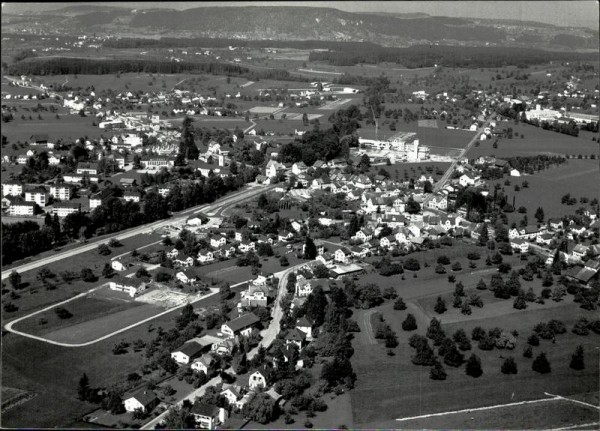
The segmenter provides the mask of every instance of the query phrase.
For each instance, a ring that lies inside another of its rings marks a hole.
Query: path
[[[367,311],[363,314],[363,323],[365,328],[365,332],[367,336],[370,345],[371,344],[376,344],[377,342],[374,337],[373,330],[371,323],[371,317],[375,312],[376,311],[372,309]]]
[[[125,327],[93,340],[83,343],[68,343],[58,342],[45,338],[26,333],[13,329],[13,325],[21,321],[32,317],[36,315],[89,294],[105,285],[101,285],[68,299],[14,320],[5,325],[4,329],[12,333],[28,338],[33,339],[55,345],[65,347],[83,347],[91,345],[109,338],[162,316],[184,307],[187,303],[182,304],[168,309],[155,315]],[[217,288],[215,291],[189,302],[190,305],[213,296],[219,293]]]

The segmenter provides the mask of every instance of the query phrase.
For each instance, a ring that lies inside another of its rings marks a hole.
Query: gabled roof
[[[195,402],[190,411],[192,414],[209,417],[213,418],[219,416],[219,407],[208,404]]]
[[[194,341],[186,343],[178,349],[173,352],[180,352],[190,357],[194,356],[201,352],[203,348],[203,346],[198,343]]]
[[[292,328],[287,334],[285,338],[288,340],[296,342],[301,342],[305,341],[306,337],[305,333],[295,328]]]
[[[225,323],[234,333],[251,326],[259,322],[260,320],[256,315],[252,313],[248,313],[230,321]]]
[[[303,317],[302,317],[296,321],[296,328],[299,327],[312,327],[312,325],[304,315]]]
[[[150,405],[157,399],[157,395],[153,391],[146,388],[142,388],[128,396],[124,397],[125,400],[131,398],[135,399],[141,404],[145,407]]]

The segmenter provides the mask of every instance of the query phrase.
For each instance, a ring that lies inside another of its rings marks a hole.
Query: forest
[[[312,51],[309,56],[309,61],[323,61],[336,66],[350,66],[362,63],[375,64],[383,62],[397,63],[408,68],[435,67],[435,66],[473,68],[492,67],[501,67],[518,64],[526,65],[541,64],[553,61],[563,62],[568,61],[595,61],[596,55],[571,52],[553,52],[534,49],[494,47],[464,47],[433,45],[419,45],[406,48],[397,48],[379,47],[375,45],[363,46],[359,45],[350,47],[341,46],[339,50],[331,51]]]

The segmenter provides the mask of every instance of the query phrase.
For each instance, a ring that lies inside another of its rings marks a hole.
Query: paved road
[[[293,271],[311,262],[306,262],[294,266],[283,271],[274,274],[274,276],[279,278],[278,293],[276,297],[272,314],[272,319],[267,329],[263,330],[261,333],[262,338],[258,346],[251,350],[247,355],[248,359],[252,359],[257,353],[260,347],[268,348],[276,338],[280,328],[280,322],[283,316],[283,310],[280,304],[281,301],[287,293],[287,281],[289,274]]]
[[[203,386],[193,391],[185,397],[178,401],[175,405],[177,407],[181,406],[184,400],[187,400],[193,403],[196,397],[201,397],[205,392],[208,387],[214,386],[221,382],[220,375],[210,380]],[[173,407],[172,407],[165,410],[164,412],[141,427],[140,429],[144,430],[155,429],[155,426],[161,422],[166,417],[168,413]]]
[[[120,240],[151,232],[156,229],[183,221],[189,217],[189,213],[195,210],[208,212],[213,211],[218,211],[223,207],[235,205],[242,201],[250,199],[257,195],[266,191],[275,186],[253,186],[226,196],[208,205],[203,205],[191,208],[176,214],[171,218],[154,222],[123,231],[119,232],[112,236],[90,241],[86,244],[60,253],[56,253],[46,257],[6,270],[2,272],[2,280],[6,280],[13,270],[20,273],[32,270],[51,263],[88,251],[95,249],[99,244],[107,242],[114,238]]]
[[[455,159],[439,181],[435,184],[434,189],[433,187],[434,192],[439,192],[445,185],[454,171],[459,160],[463,158],[465,155],[479,139],[485,128],[489,126],[493,113],[486,121],[481,128],[477,130],[477,131],[473,137],[469,142],[466,147],[464,147],[459,155]],[[423,207],[433,198],[433,194],[429,194],[425,199],[423,203]]]

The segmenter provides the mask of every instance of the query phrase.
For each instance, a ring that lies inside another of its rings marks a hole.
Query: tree
[[[405,331],[410,331],[415,330],[417,329],[417,325],[415,317],[413,315],[409,313],[405,319],[402,323],[402,329]]]
[[[582,370],[585,368],[584,357],[584,350],[582,345],[578,345],[573,355],[572,356],[570,363],[570,368],[574,369],[575,370]]]
[[[108,246],[108,245],[103,243],[98,246],[98,253],[101,255],[105,256],[111,254],[112,252]]]
[[[429,345],[427,341],[416,345],[416,351],[415,355],[411,359],[412,363],[416,365],[420,365],[429,366],[434,365],[437,360],[435,356],[433,351]]]
[[[405,208],[405,211],[410,214],[418,214],[421,210],[421,205],[417,202],[414,199],[412,195],[411,195],[407,201]]]
[[[464,329],[459,329],[454,333],[452,338],[457,345],[460,350],[464,351],[471,350],[472,347],[469,339]]]
[[[476,354],[472,354],[468,359],[465,368],[465,373],[470,376],[476,378],[482,375],[483,373],[481,366],[481,360]]]
[[[407,307],[402,297],[400,297],[394,302],[393,309],[396,310],[406,310]]]
[[[116,415],[123,413],[125,411],[122,399],[120,394],[115,391],[111,391],[103,401],[102,406],[105,410],[110,411],[111,414]]]
[[[426,333],[427,338],[432,339],[435,346],[439,345],[443,341],[445,337],[445,333],[441,326],[441,322],[434,317],[431,321]]]
[[[112,267],[109,263],[106,263],[103,268],[102,272],[102,276],[106,278],[111,278],[115,273],[114,269]]]
[[[452,345],[444,357],[444,363],[450,366],[454,367],[458,367],[463,363],[464,359],[463,354],[459,352],[455,344]]]
[[[525,300],[525,296],[524,295],[520,295],[514,300],[513,304],[513,308],[517,309],[518,310],[522,310],[527,308],[527,304]]]
[[[410,270],[413,271],[418,271],[420,270],[420,266],[419,261],[413,258],[407,258],[403,265],[404,269]]]
[[[55,310],[55,312],[60,319],[67,319],[72,317],[73,316],[71,312],[68,310],[62,307],[57,307]]]
[[[545,215],[544,216],[544,211],[542,207],[538,207],[536,211],[534,216],[538,222],[538,223],[542,223],[544,219]]]
[[[530,346],[526,346],[523,352],[523,356],[526,358],[531,358],[533,354],[532,347]]]
[[[80,379],[78,385],[78,398],[83,401],[86,401],[87,399],[90,388],[89,384],[89,380],[88,376],[84,373]]]
[[[93,272],[90,268],[85,267],[81,269],[81,271],[80,275],[82,280],[86,282],[92,282],[96,281],[96,277]]]
[[[472,311],[471,306],[470,306],[468,301],[466,299],[462,304],[461,309],[461,313],[465,315],[471,315],[472,313]]]
[[[534,360],[532,364],[532,370],[542,374],[549,373],[551,372],[551,367],[549,362],[544,352],[541,352]]]
[[[504,374],[517,374],[518,370],[517,365],[514,358],[513,357],[509,357],[504,360],[504,361],[501,367],[501,372]]]
[[[447,310],[446,303],[439,295],[434,306],[434,311],[439,314],[442,314]]]
[[[19,289],[19,288],[21,284],[21,276],[18,272],[13,270],[10,274],[9,277],[9,281],[13,289]]]
[[[194,416],[189,413],[189,409],[175,407],[170,409],[165,417],[164,422],[160,423],[167,429],[191,429],[195,428],[195,421]]]
[[[317,249],[315,245],[313,240],[308,236],[307,235],[306,240],[304,246],[304,258],[312,260],[316,258],[317,254]]]
[[[447,376],[447,374],[444,369],[442,365],[439,361],[436,361],[430,370],[430,379],[435,380],[445,380]]]

